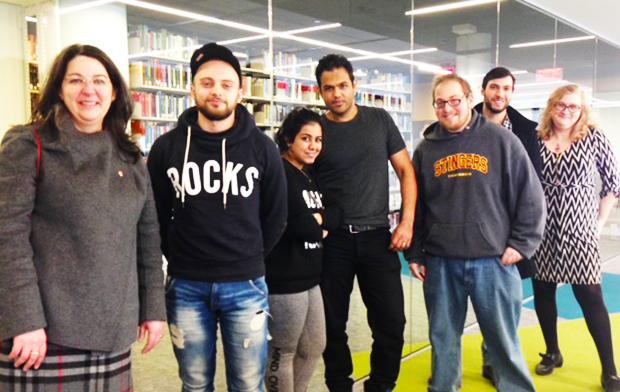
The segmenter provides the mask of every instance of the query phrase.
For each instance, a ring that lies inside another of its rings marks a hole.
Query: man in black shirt
[[[350,299],[355,275],[368,313],[368,320],[374,340],[371,356],[371,374],[364,386],[366,391],[392,391],[399,373],[405,323],[403,290],[400,274],[401,266],[397,252],[408,248],[411,244],[416,194],[415,178],[412,165],[403,140],[391,117],[385,110],[355,105],[356,82],[350,62],[343,56],[332,54],[322,58],[316,70],[317,81],[328,111],[322,118],[324,149],[313,166],[321,186],[332,194],[344,212],[344,226],[331,232],[324,242],[323,279],[321,285],[326,310],[327,345],[324,355],[326,384],[331,392],[352,390],[353,381],[350,377],[353,369],[346,330]],[[392,234],[389,230],[388,209],[389,188],[388,177],[388,159],[392,164],[401,184],[402,204],[401,222]]]

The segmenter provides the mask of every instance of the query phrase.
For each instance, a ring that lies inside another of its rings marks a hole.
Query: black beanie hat
[[[193,54],[191,59],[190,66],[192,77],[193,80],[200,66],[205,63],[212,60],[219,60],[230,64],[239,76],[240,86],[241,84],[242,76],[240,63],[234,54],[226,47],[213,43],[209,43],[196,50]]]

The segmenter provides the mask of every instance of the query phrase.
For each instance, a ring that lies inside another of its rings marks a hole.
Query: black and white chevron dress
[[[547,149],[540,138],[539,141],[543,163],[542,182],[547,205],[547,220],[542,243],[535,255],[539,270],[535,278],[544,281],[577,284],[600,284],[602,280],[600,255],[599,253],[597,221],[600,199],[610,192],[614,192],[616,196],[620,196],[620,178],[613,149],[608,140],[600,130],[590,129],[588,135],[575,142],[564,152],[557,154]],[[599,174],[602,182],[602,190],[598,195],[596,189]]]

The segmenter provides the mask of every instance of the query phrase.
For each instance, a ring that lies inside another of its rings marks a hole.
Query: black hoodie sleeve
[[[165,155],[168,143],[171,135],[164,135],[156,140],[152,147],[147,160],[147,165],[151,180],[160,230],[162,254],[169,259],[169,254],[168,231],[173,214],[173,209],[174,191],[171,182],[167,177],[165,165]]]
[[[282,161],[276,146],[272,141],[266,139],[264,152],[265,156],[265,168],[261,182],[260,197],[260,213],[263,242],[264,255],[269,254],[281,237],[286,227],[287,214],[288,208],[286,179]]]

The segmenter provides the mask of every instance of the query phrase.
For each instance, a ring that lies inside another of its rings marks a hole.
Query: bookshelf
[[[33,17],[27,19],[26,24],[27,44],[25,49],[27,50],[26,63],[26,89],[28,97],[26,101],[26,113],[31,116],[34,108],[39,100],[41,84],[39,58],[39,50],[37,42],[37,19]]]
[[[189,95],[191,84],[190,58],[194,50],[199,47],[198,39],[174,34],[165,29],[154,30],[145,25],[141,25],[129,32],[129,82],[133,97],[136,104],[132,118],[132,133],[144,151],[148,152],[154,140],[163,132],[172,129],[181,113],[195,104]],[[242,73],[243,104],[255,116],[256,124],[270,136],[278,127],[289,112],[296,106],[312,107],[319,111],[325,108],[312,75],[307,73],[275,73],[265,71],[265,64],[269,64],[269,51],[263,51],[261,55],[246,61],[241,57]],[[278,52],[277,57],[289,60],[289,55]]]
[[[156,138],[172,129],[181,113],[195,104],[189,96],[191,84],[190,59],[194,50],[200,46],[198,38],[176,35],[165,29],[155,30],[145,25],[139,25],[129,33],[129,71],[132,94],[136,103],[131,125],[132,133],[144,152],[148,152]],[[246,53],[237,54],[242,66],[243,103],[254,116],[257,125],[271,137],[288,113],[296,106],[305,106],[320,112],[326,109],[315,78],[315,68],[318,62],[314,59],[280,51],[275,52],[271,49],[259,51],[258,55],[250,56]],[[358,83],[356,104],[382,108],[389,112],[410,148],[412,137],[411,110],[411,85],[402,73],[376,73],[366,77],[356,76]],[[398,178],[390,166],[390,211],[396,211],[400,208],[401,200]],[[398,222],[398,213],[394,212],[389,219]]]

